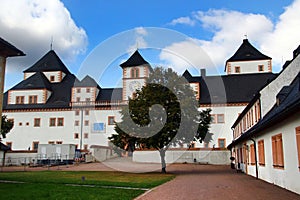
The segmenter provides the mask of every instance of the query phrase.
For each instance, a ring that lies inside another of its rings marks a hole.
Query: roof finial
[[[137,40],[136,42],[136,50],[138,50],[139,46],[137,45],[139,45]]]
[[[51,50],[53,50],[53,36],[51,36],[50,51]]]
[[[245,36],[245,39],[249,39],[247,37],[247,33],[243,36]]]

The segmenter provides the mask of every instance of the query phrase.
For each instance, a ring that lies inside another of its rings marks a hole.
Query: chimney
[[[206,70],[207,69],[204,68],[200,69],[200,70],[202,78],[203,77],[207,76],[206,75]]]

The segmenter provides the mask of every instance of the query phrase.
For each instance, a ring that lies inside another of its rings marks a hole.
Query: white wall
[[[217,107],[210,107],[211,111],[211,114],[224,114],[224,117],[225,123],[212,123],[210,128],[210,132],[213,133],[213,140],[209,145],[210,148],[214,147],[218,148],[218,138],[225,138],[226,142],[225,146],[229,145],[232,142],[233,138],[233,133],[231,129],[231,127],[233,124],[235,120],[245,107],[246,106],[221,106]],[[203,147],[204,144],[197,144],[196,148],[197,147]],[[200,108],[204,110],[208,108],[209,107],[202,107]]]
[[[231,73],[229,74],[242,74],[255,73],[259,73],[272,72],[268,70],[269,61],[270,63],[271,61],[269,60],[257,60],[253,61],[243,61],[229,62],[231,66]],[[263,65],[264,67],[264,71],[258,71],[258,67],[259,65]],[[235,68],[236,66],[240,67],[240,73],[235,73]],[[228,74],[228,71],[227,72]]]
[[[298,113],[282,123],[275,126],[270,129],[264,131],[265,134],[256,138],[255,137],[256,142],[264,138],[265,156],[265,166],[258,165],[259,174],[259,178],[273,184],[278,185],[282,187],[297,193],[300,194],[300,173],[298,167],[298,161],[296,139],[296,135],[295,128],[300,126],[300,118],[298,117],[300,113]],[[284,158],[284,169],[277,169],[273,167],[272,148],[272,136],[279,134],[282,133],[283,146]],[[256,177],[255,165],[251,166],[248,165],[248,174]],[[252,141],[247,141],[247,146],[253,143]],[[259,156],[258,151],[257,152],[257,156]]]
[[[211,151],[207,150],[167,150],[166,153],[165,160],[166,158],[166,163],[194,163],[195,158],[197,163],[211,164],[218,165],[229,165],[230,163],[230,151],[224,150],[217,151],[215,150]],[[158,151],[156,150],[152,150],[154,151],[134,151],[133,154],[133,160],[134,162],[155,163],[160,163],[161,161],[160,155]]]

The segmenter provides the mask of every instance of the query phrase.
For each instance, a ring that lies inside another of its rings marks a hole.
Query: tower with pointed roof
[[[141,89],[144,84],[145,84],[147,76],[148,77],[149,77],[149,73],[151,69],[151,67],[147,61],[142,57],[140,53],[139,53],[137,49],[129,58],[127,61],[123,62],[120,66],[123,70],[123,97],[122,97],[124,101],[128,100],[128,98],[133,98],[135,94],[136,90]]]
[[[244,39],[243,42],[236,52],[235,52],[233,56],[229,58],[226,62],[225,68],[225,72],[229,75],[230,74],[239,74],[260,73],[265,73],[272,72],[272,58],[268,56],[265,55],[255,48],[248,40],[249,39]]]

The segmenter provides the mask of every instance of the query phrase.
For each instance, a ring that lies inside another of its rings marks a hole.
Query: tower
[[[120,65],[123,70],[123,93],[122,100],[126,102],[129,98],[133,98],[135,96],[136,90],[140,89],[145,85],[146,81],[146,80],[149,76],[149,71],[150,73],[151,68],[150,64],[146,61],[144,59],[137,50],[129,57],[129,59],[128,60],[121,64]]]

